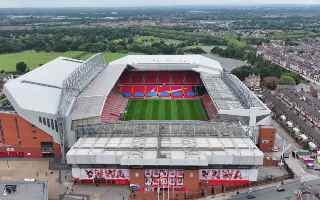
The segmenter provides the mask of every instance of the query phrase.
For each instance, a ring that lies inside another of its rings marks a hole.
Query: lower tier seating
[[[124,97],[120,94],[114,91],[112,91],[105,102],[102,113],[101,117],[101,121],[104,123],[109,123],[118,121],[120,119],[121,113],[123,113],[124,112],[128,102],[128,99]]]
[[[145,97],[157,97],[155,96],[163,97],[184,98],[193,98],[197,96],[197,95],[193,90],[193,86],[191,85],[144,85],[146,86],[140,85],[128,85],[124,86],[119,86],[119,90],[123,97],[134,97],[138,98]]]
[[[217,111],[209,95],[207,94],[203,96],[202,99],[203,104],[207,112],[209,120],[213,119],[216,116],[217,112]]]

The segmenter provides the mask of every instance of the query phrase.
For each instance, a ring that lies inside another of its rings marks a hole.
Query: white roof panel
[[[6,83],[4,87],[5,94],[8,96],[10,101],[14,101],[13,104],[19,106],[20,109],[51,114],[54,115],[56,114],[60,102],[61,90],[63,82],[68,76],[71,73],[78,67],[83,63],[81,61],[62,57],[58,57],[50,62],[19,77],[11,80]]]
[[[155,137],[110,137],[108,144],[106,138],[102,139],[90,138],[82,138],[75,144],[67,154],[67,159],[70,164],[87,164],[88,161],[82,159],[79,163],[75,157],[79,156],[81,157],[86,151],[89,156],[95,156],[97,160],[95,161],[89,161],[98,164],[111,164],[134,165],[183,165],[206,166],[209,164],[227,164],[250,165],[261,165],[263,161],[263,154],[259,149],[255,147],[253,142],[248,138],[211,138],[195,137],[191,138],[183,137],[163,137],[159,139]],[[102,149],[101,148],[101,144],[106,144]],[[158,151],[162,157],[158,157]],[[109,157],[102,157],[107,154]],[[241,149],[236,147],[241,145]],[[89,150],[87,146],[91,146]],[[88,160],[92,158],[88,156]],[[226,147],[225,149],[220,147]]]
[[[59,57],[33,70],[18,78],[18,79],[30,82],[39,83],[57,87],[62,88],[63,81],[81,64],[84,62],[82,61],[63,57]]]
[[[31,111],[47,113],[52,114],[56,114],[58,106],[59,106],[61,91],[60,89],[52,87],[47,87],[40,85],[19,82],[18,80],[14,79],[8,81],[5,86],[5,89],[7,97],[13,97],[9,99],[12,100],[21,108],[25,110],[31,110]]]

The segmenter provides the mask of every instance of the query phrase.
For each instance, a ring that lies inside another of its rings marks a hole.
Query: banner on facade
[[[256,181],[257,179],[257,169],[203,169],[199,170],[199,179],[202,180],[241,180]]]
[[[72,172],[72,177],[81,180],[101,179],[110,180],[129,180],[129,174],[128,169],[112,169],[96,168],[78,169],[73,169]]]
[[[179,188],[183,187],[184,183],[184,171],[180,169],[145,169],[145,190],[148,191],[153,191],[154,188],[159,188],[163,189],[168,188]]]

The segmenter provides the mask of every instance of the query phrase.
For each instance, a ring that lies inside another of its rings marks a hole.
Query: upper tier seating
[[[181,72],[175,71],[177,72],[170,72],[170,76],[171,78],[170,83],[173,84],[184,84],[185,82],[184,83],[185,79],[185,72]]]
[[[158,78],[158,73],[153,71],[147,71],[145,72],[144,73],[144,79],[146,84],[155,84],[159,83]]]
[[[148,85],[150,84],[154,85],[155,84],[176,85],[181,85],[185,84],[190,85],[197,85],[201,84],[200,77],[198,73],[191,71],[125,71],[122,75],[119,80],[119,84],[121,85],[130,84],[144,84]]]
[[[160,71],[159,73],[158,71],[159,84],[168,84],[170,81],[170,77],[169,72],[164,71]]]
[[[193,72],[185,72],[185,78],[184,83],[187,84],[193,84],[197,85],[200,84],[200,80],[199,76],[195,76],[195,73]]]

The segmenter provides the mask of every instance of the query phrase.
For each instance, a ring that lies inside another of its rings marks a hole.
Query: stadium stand
[[[185,72],[185,78],[184,83],[187,84],[192,84],[199,85],[201,83],[200,80],[199,75],[192,72]]]
[[[132,86],[134,91],[134,96],[137,97],[144,97],[145,95],[145,86]]]
[[[144,73],[144,79],[146,84],[157,84],[159,83],[158,78],[158,73],[153,71],[147,71],[145,72]]]
[[[157,90],[158,92],[158,89],[156,85],[150,85],[146,86],[146,96],[149,97],[154,97],[158,95]]]
[[[159,86],[158,88],[159,96],[162,97],[169,97],[170,95],[170,89],[171,91],[170,86]]]
[[[175,98],[182,98],[184,95],[183,86],[179,86],[176,85],[172,86],[171,87],[172,97]]]
[[[168,84],[170,81],[170,72],[160,71],[162,72],[158,72],[159,82],[161,84]]]
[[[158,96],[161,97],[184,98],[193,98],[198,96],[193,90],[193,86],[197,86],[201,85],[200,77],[198,73],[191,71],[125,71],[122,75],[118,83],[118,87],[121,94],[125,97],[141,98],[150,97],[154,97]]]
[[[131,83],[135,84],[139,84],[144,83],[143,73],[141,72],[131,72],[130,75],[131,79]]]
[[[170,80],[171,85],[172,84],[184,84],[185,74],[185,72],[181,72],[176,71],[172,72],[170,74],[171,79]]]
[[[193,91],[192,86],[184,86],[184,90],[185,94],[184,97],[186,98],[190,98],[196,96],[196,95]]]
[[[127,84],[131,83],[130,77],[128,72],[126,70],[121,76],[119,80],[119,84]]]
[[[216,116],[217,111],[214,105],[213,104],[212,100],[211,100],[209,95],[207,94],[203,96],[202,99],[203,105],[205,109],[207,112],[207,113],[209,120],[211,120],[215,117],[213,116]]]
[[[128,86],[121,86],[120,85],[119,90],[124,97],[131,97],[132,95],[132,87]]]
[[[105,102],[102,113],[101,117],[101,121],[104,123],[106,123],[117,122],[120,118],[121,113],[123,113],[124,112],[128,102],[128,99],[123,97],[118,93],[114,91],[112,91]]]
[[[121,77],[119,81],[120,86],[121,85],[128,84],[150,84],[154,85],[161,84],[180,85],[184,84],[189,85],[197,85],[201,84],[200,78],[199,74],[196,73],[192,71],[138,71],[125,71]]]

